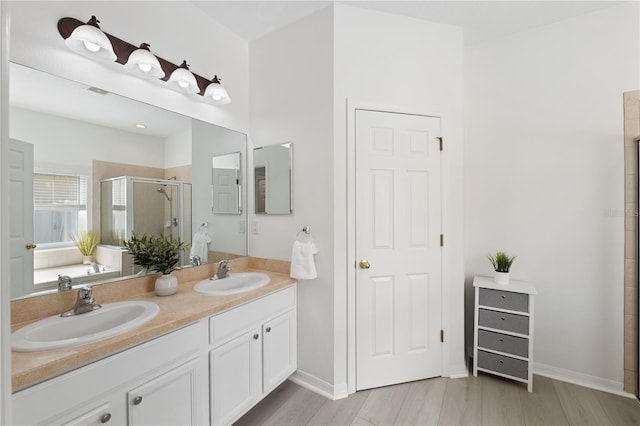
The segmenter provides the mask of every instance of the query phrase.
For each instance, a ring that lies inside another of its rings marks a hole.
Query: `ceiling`
[[[454,1],[331,1],[199,1],[191,2],[213,19],[226,27],[243,39],[250,41],[283,27],[334,3],[338,3],[445,24],[460,26],[465,29],[465,44],[470,45],[511,34],[623,3],[623,1]]]

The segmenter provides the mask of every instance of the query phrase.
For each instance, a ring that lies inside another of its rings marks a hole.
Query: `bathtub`
[[[75,265],[67,265],[34,270],[34,285],[41,288],[52,287],[56,287],[58,280],[58,275],[67,275],[71,277],[73,285],[103,280],[120,276],[120,271],[108,267],[103,265],[99,265],[101,272],[94,272],[91,265],[77,264]]]

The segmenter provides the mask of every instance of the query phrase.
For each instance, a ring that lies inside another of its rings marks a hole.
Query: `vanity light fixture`
[[[196,79],[189,69],[189,65],[187,63],[185,59],[181,65],[172,72],[168,80],[168,83],[172,84],[172,87],[177,89],[180,91],[188,93],[196,93],[201,92]]]
[[[215,104],[227,104],[231,101],[226,89],[220,84],[220,80],[216,75],[211,81],[190,71],[186,60],[179,66],[151,53],[149,49],[149,44],[143,43],[138,47],[100,30],[97,19],[93,16],[87,24],[74,18],[66,17],[60,19],[57,24],[58,30],[68,46],[78,53],[91,58],[98,58],[119,63],[134,74],[138,76],[151,79],[156,78],[162,81],[169,83],[171,88],[187,94],[196,94]]]
[[[65,44],[71,49],[84,56],[112,62],[116,60],[117,58],[110,40],[104,32],[102,32],[98,24],[100,21],[93,15],[90,20],[85,24],[77,26],[65,40]]]
[[[142,43],[139,48],[133,51],[124,65],[125,69],[137,75],[145,78],[160,79],[164,77],[165,73],[160,64],[156,56],[150,52],[150,45],[146,43]]]
[[[220,83],[220,79],[215,75],[205,90],[204,96],[212,101],[217,104],[226,104],[230,103],[230,99],[228,94],[226,90]]]

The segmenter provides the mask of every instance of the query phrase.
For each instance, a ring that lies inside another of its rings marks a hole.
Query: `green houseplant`
[[[496,283],[505,285],[509,283],[509,272],[512,265],[516,257],[515,255],[511,256],[506,253],[501,251],[497,251],[494,255],[489,255],[488,257],[495,271],[494,280]]]
[[[96,249],[100,241],[100,236],[97,231],[89,230],[90,231],[83,232],[77,237],[72,237],[73,240],[76,246],[83,256],[83,264],[90,264],[94,260],[93,257]]]
[[[186,244],[171,236],[160,235],[148,237],[146,234],[138,235],[133,233],[131,239],[123,242],[124,247],[128,249],[133,258],[134,263],[144,268],[148,271],[152,270],[163,274],[156,279],[155,288],[156,295],[165,296],[173,294],[177,291],[177,278],[170,273],[173,271],[179,269],[180,251],[186,250]]]

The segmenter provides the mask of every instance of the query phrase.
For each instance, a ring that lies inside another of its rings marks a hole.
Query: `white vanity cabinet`
[[[196,323],[50,380],[13,394],[13,424],[18,425],[89,425],[110,424],[117,425],[208,424],[207,401],[207,361],[202,352],[206,336],[206,323]]]
[[[296,302],[296,286],[291,286],[210,318],[210,397],[211,423],[215,425],[230,424],[239,418],[271,391],[289,377],[297,369]]]

